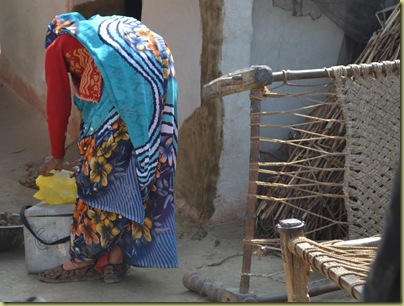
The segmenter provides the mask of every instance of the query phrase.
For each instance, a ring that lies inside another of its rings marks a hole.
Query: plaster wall
[[[272,7],[272,1],[255,0],[252,16],[253,20],[254,32],[251,47],[251,64],[267,65],[275,72],[288,69],[292,70],[309,69],[328,67],[336,65],[344,34],[340,28],[324,15],[314,21],[310,16],[300,17],[293,17],[291,11],[286,11],[278,7]],[[264,103],[263,111],[280,111],[296,108],[296,101],[285,98],[280,103]],[[294,115],[280,115],[263,118],[264,123],[270,120],[272,124],[282,125],[288,122],[298,123]],[[287,138],[290,131],[277,129],[271,131],[267,129],[265,137]],[[269,152],[283,159],[279,150],[281,144],[264,144],[262,147],[264,151]],[[278,88],[278,91],[286,90],[290,92],[296,92],[302,90],[297,87]],[[319,79],[305,80],[305,84],[317,84],[321,83]],[[281,85],[277,82],[273,87]]]
[[[201,22],[200,18],[199,1],[195,0],[170,0],[169,8],[166,0],[148,0],[143,2],[142,15],[142,22],[148,26],[149,28],[163,36],[169,45],[174,57],[177,79],[179,88],[178,91],[178,123],[180,127],[186,118],[188,118],[196,108],[200,106],[200,73],[201,69],[200,64],[202,37],[200,24]]]
[[[327,66],[336,65],[343,38],[343,33],[339,27],[323,14],[319,19],[313,20],[309,16],[299,17],[293,17],[291,11],[286,11],[278,7],[273,7],[272,1],[262,0],[254,0],[254,7],[252,13],[254,31],[251,48],[251,64],[255,64],[268,65],[274,71],[279,71],[283,69],[306,69],[321,68]]]
[[[252,64],[258,64],[270,66],[273,72],[290,69],[291,70],[310,69],[334,66],[337,62],[344,35],[340,28],[324,15],[313,21],[310,16],[302,17],[293,17],[291,11],[286,11],[277,7],[273,7],[269,1],[261,0],[255,0],[253,13],[254,31],[253,42],[251,46],[252,52]],[[282,111],[304,106],[303,102],[296,106],[296,99],[283,98],[281,102],[273,103],[265,103],[263,111]],[[262,121],[281,125],[291,122],[298,123],[294,115],[279,115],[266,118]],[[284,161],[284,154],[281,149],[281,144],[263,144],[263,150],[272,154]],[[265,137],[279,137],[284,139],[288,137],[289,130],[266,130]],[[301,90],[299,87],[288,87],[278,89],[278,91],[286,90],[290,92],[296,92]],[[321,83],[319,79],[306,80],[304,84],[317,84]],[[266,20],[267,24],[260,23],[259,20]],[[280,82],[271,86],[279,86]]]
[[[44,79],[44,57],[45,51],[43,43],[47,25],[55,15],[71,10],[74,5],[84,4],[92,1],[84,0],[68,0],[64,1],[42,0],[0,0],[0,44],[1,48],[0,61],[0,78],[28,103],[35,107],[39,112],[45,115],[46,86]],[[142,21],[153,30],[163,36],[169,44],[174,56],[174,60],[178,62],[176,69],[179,86],[179,117],[178,122],[180,127],[183,122],[200,104],[200,61],[201,45],[199,1],[170,0],[170,10],[167,10],[166,0],[149,0],[143,2],[143,8]],[[71,123],[68,130],[68,141],[75,139],[78,134],[78,124],[80,117],[76,109],[72,107]]]
[[[223,104],[221,98],[201,100],[201,104],[184,122],[179,131],[179,147],[175,186],[176,205],[178,214],[195,220],[200,223],[205,223],[211,217],[215,210],[214,201],[217,195],[217,181],[219,174],[219,160],[222,152],[223,134]],[[202,45],[200,53],[200,75],[201,79],[200,86],[222,75],[221,68],[223,38],[224,0],[199,0],[199,5],[201,28]]]
[[[210,221],[211,223],[222,222],[236,218],[241,218],[245,213],[245,203],[247,192],[247,188],[249,153],[249,101],[248,92],[223,97],[223,104],[224,111],[223,122],[223,147],[219,164],[219,177],[217,185],[217,196],[214,202],[215,211]],[[253,5],[253,1],[237,0],[224,0],[224,9],[222,59],[220,64],[222,73],[226,74],[238,69],[249,67],[251,64],[251,46],[253,34],[252,13]]]
[[[0,0],[0,42],[1,46],[0,63],[0,80],[15,91],[25,102],[31,106],[43,116],[46,121],[45,109],[46,102],[46,86],[44,78],[44,58],[45,54],[44,41],[47,27],[49,23],[55,15],[68,11],[70,8],[70,1],[36,0]],[[78,111],[72,107],[72,114],[70,118],[71,123],[68,128],[67,135],[67,142],[69,143],[74,140],[79,133],[79,128],[80,116]]]
[[[1,46],[0,63],[0,78],[16,91],[22,98],[31,104],[38,110],[44,113],[45,96],[46,88],[44,80],[44,40],[47,26],[52,18],[57,14],[66,10],[66,1],[38,0],[0,0],[0,42]]]
[[[290,11],[285,11],[272,5],[272,1],[264,0],[245,1],[241,0],[225,0],[225,15],[232,17],[224,19],[224,29],[223,56],[221,65],[223,74],[252,65],[268,65],[274,72],[284,69],[310,69],[336,65],[343,38],[343,32],[323,14],[318,20],[313,20],[309,17],[294,17]],[[236,94],[224,98],[223,148],[220,160],[220,174],[217,185],[217,196],[215,200],[215,212],[209,222],[215,223],[225,219],[243,217],[245,213],[248,183],[249,143],[249,101],[248,92]],[[288,108],[292,107],[286,100],[282,107]]]

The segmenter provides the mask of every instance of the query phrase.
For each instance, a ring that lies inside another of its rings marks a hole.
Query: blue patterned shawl
[[[174,152],[173,156],[174,170],[176,162],[178,132],[177,127],[177,85],[172,55],[161,36],[151,31],[139,21],[131,17],[119,16],[111,16],[105,17],[96,15],[87,20],[79,13],[74,12],[56,16],[48,29],[45,42],[47,48],[59,34],[69,33],[81,42],[93,58],[103,78],[104,86],[101,99],[106,99],[110,100],[121,117],[125,122],[136,153],[137,161],[136,168],[140,186],[143,196],[148,193],[156,171],[161,136],[172,136]],[[111,114],[112,110],[106,107],[99,107],[96,116],[86,113],[86,108],[82,107],[83,118],[91,118],[91,125],[95,127],[100,124]]]

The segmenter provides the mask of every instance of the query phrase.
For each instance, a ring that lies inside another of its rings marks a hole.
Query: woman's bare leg
[[[119,246],[117,245],[115,245],[112,249],[110,253],[109,254],[108,263],[111,264],[122,264],[123,262],[123,257],[124,257],[122,252]]]
[[[91,260],[83,262],[79,262],[75,261],[76,262],[72,262],[69,260],[63,264],[63,269],[67,270],[71,270],[87,266],[93,263],[93,260]]]

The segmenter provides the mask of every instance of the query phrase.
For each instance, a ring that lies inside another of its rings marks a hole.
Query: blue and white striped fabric
[[[123,16],[104,17],[97,15],[87,20],[80,21],[67,28],[87,49],[94,60],[103,77],[105,91],[118,112],[127,125],[130,137],[135,149],[137,160],[137,173],[142,193],[146,195],[154,178],[154,174],[156,170],[161,134],[173,135],[173,146],[177,151],[177,112],[176,108],[177,94],[177,87],[172,56],[162,37],[150,30],[136,19]],[[103,115],[98,118],[105,118]]]
[[[91,55],[103,78],[102,96],[98,103],[92,103],[75,97],[74,102],[82,113],[82,124],[79,145],[82,156],[82,164],[76,178],[79,198],[77,204],[84,203],[90,207],[116,213],[143,226],[143,235],[139,238],[136,231],[137,224],[132,223],[129,232],[124,225],[126,231],[119,243],[125,255],[125,262],[132,265],[146,267],[174,268],[178,266],[175,226],[174,201],[174,178],[178,146],[177,111],[177,85],[172,55],[161,36],[152,32],[136,19],[123,16],[104,17],[97,15],[87,20],[77,13],[57,16],[61,21],[71,18],[76,21],[61,29],[59,33],[67,33],[78,39]],[[78,252],[91,252],[81,236],[76,240],[81,242],[83,248]],[[89,217],[85,212],[83,219]]]

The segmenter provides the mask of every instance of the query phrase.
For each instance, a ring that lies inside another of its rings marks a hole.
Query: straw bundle
[[[363,63],[379,62],[387,60],[394,60],[400,58],[400,27],[401,29],[400,20],[400,3],[380,13],[385,13],[392,10],[391,14],[385,23],[378,18],[381,25],[381,29],[377,31],[373,37],[369,41],[367,45],[358,58],[355,62],[356,64]]]
[[[346,212],[342,204],[343,200],[342,183],[344,175],[344,169],[345,127],[339,105],[335,101],[335,96],[330,94],[327,99],[321,107],[317,107],[307,114],[305,132],[301,133],[299,142],[289,142],[293,149],[288,160],[271,181],[266,196],[257,196],[261,199],[257,211],[257,222],[258,236],[270,238],[278,236],[273,230],[276,223],[283,219],[293,217],[305,221],[305,230],[307,237],[319,240],[326,240],[343,238],[347,235]]]

